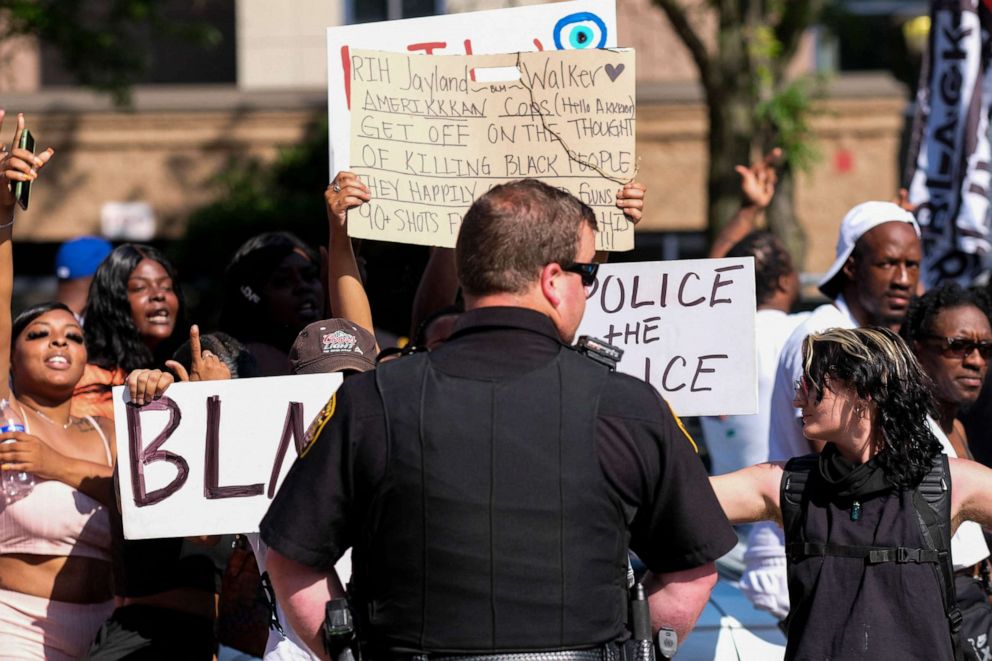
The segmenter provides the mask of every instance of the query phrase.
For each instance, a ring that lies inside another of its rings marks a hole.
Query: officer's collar
[[[453,339],[458,336],[485,330],[490,330],[499,328],[531,331],[547,337],[558,343],[562,342],[557,330],[550,318],[546,315],[528,308],[508,306],[493,306],[473,309],[461,314],[449,339]]]

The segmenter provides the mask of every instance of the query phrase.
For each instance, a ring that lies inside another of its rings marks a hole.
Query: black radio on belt
[[[617,366],[624,352],[623,350],[604,341],[594,337],[584,335],[579,337],[575,345],[575,349],[589,358],[606,366],[615,371]]]
[[[357,637],[350,609],[347,598],[336,598],[327,602],[325,606],[325,617],[322,627],[323,642],[326,651],[332,661],[360,661],[361,655],[355,652]]]

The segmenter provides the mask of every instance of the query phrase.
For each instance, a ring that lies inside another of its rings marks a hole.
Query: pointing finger
[[[188,382],[190,379],[189,375],[185,367],[177,361],[171,360],[165,361],[165,366],[173,371],[181,382]]]

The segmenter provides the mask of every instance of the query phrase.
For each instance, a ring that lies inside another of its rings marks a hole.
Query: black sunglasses
[[[992,342],[988,341],[977,341],[961,338],[927,335],[926,339],[936,340],[940,341],[939,350],[944,357],[963,358],[969,355],[976,350],[983,359],[989,359],[992,354]]]
[[[599,265],[598,263],[588,263],[574,262],[567,266],[562,266],[562,270],[568,272],[575,273],[580,275],[583,286],[588,287],[592,286],[595,282]]]

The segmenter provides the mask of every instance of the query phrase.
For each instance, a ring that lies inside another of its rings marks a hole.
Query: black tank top
[[[914,659],[931,661],[955,658],[942,599],[940,567],[933,563],[869,562],[862,558],[810,556],[789,559],[789,589],[791,605],[786,659],[823,661]],[[862,546],[926,548],[911,491],[891,489],[858,500],[858,508],[851,496],[838,496],[815,468],[809,475],[807,510],[799,540],[787,533],[786,545],[801,542]],[[860,510],[852,517],[852,508]]]

